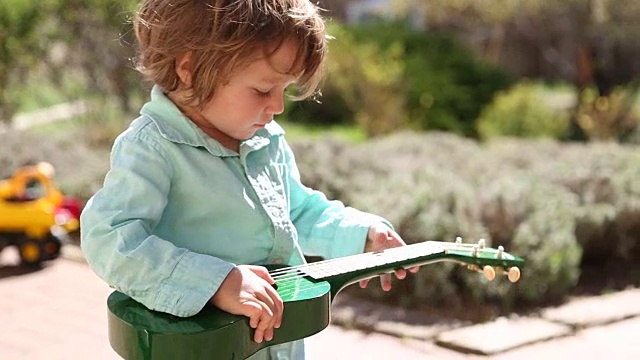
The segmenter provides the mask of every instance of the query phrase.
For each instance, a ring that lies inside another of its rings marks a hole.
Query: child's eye
[[[268,91],[264,92],[257,89],[255,89],[256,94],[260,97],[268,97],[270,95],[270,91]]]

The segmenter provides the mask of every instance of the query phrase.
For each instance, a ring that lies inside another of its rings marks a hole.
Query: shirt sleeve
[[[112,152],[111,168],[105,178],[104,185],[90,200],[81,215],[81,246],[89,264],[96,274],[116,289],[126,294],[151,309],[183,317],[194,315],[200,311],[211,298],[234,265],[212,256],[196,253],[176,246],[172,243],[153,234],[153,230],[162,217],[171,183],[172,169],[159,144],[146,137],[134,137],[130,135],[116,139]]]
[[[296,163],[294,155],[288,144],[284,141],[285,157],[289,171],[290,213],[292,221],[298,232],[299,243],[305,255],[320,256],[329,259],[358,254],[363,252],[369,227],[375,223],[381,222],[393,229],[391,224],[382,217],[345,206],[341,201],[328,199],[322,192],[309,188],[302,184],[299,170]]]

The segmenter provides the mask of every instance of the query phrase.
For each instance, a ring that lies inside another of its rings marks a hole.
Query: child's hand
[[[378,223],[373,225],[369,228],[364,252],[370,252],[381,251],[385,249],[406,245],[399,235],[387,226],[381,223]],[[391,288],[391,274],[385,274],[380,276],[381,286],[384,291],[389,291]],[[396,277],[403,280],[406,276],[406,269],[400,269],[395,271]],[[360,287],[363,288],[368,287],[369,279],[360,281]],[[416,273],[419,269],[419,267],[413,267],[408,270],[412,273]]]
[[[279,328],[282,320],[283,306],[283,301],[272,285],[275,281],[269,274],[267,269],[261,266],[241,265],[235,267],[228,275],[212,298],[212,303],[217,307],[232,314],[248,316],[250,320],[250,326],[255,329],[254,339],[258,344],[264,340],[269,341],[273,339],[274,328]]]

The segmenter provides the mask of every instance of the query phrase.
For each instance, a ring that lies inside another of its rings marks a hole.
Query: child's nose
[[[278,115],[284,112],[284,94],[282,93],[283,94],[274,95],[271,99],[270,103],[268,105],[267,112],[274,115]]]

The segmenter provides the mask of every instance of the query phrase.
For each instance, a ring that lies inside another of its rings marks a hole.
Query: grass
[[[327,127],[328,126],[314,126],[289,122],[285,120],[275,119],[285,129],[287,140],[292,141],[308,138],[317,139],[328,136],[335,137],[354,143],[364,142],[367,138],[365,132],[359,127],[352,125],[335,125]]]

